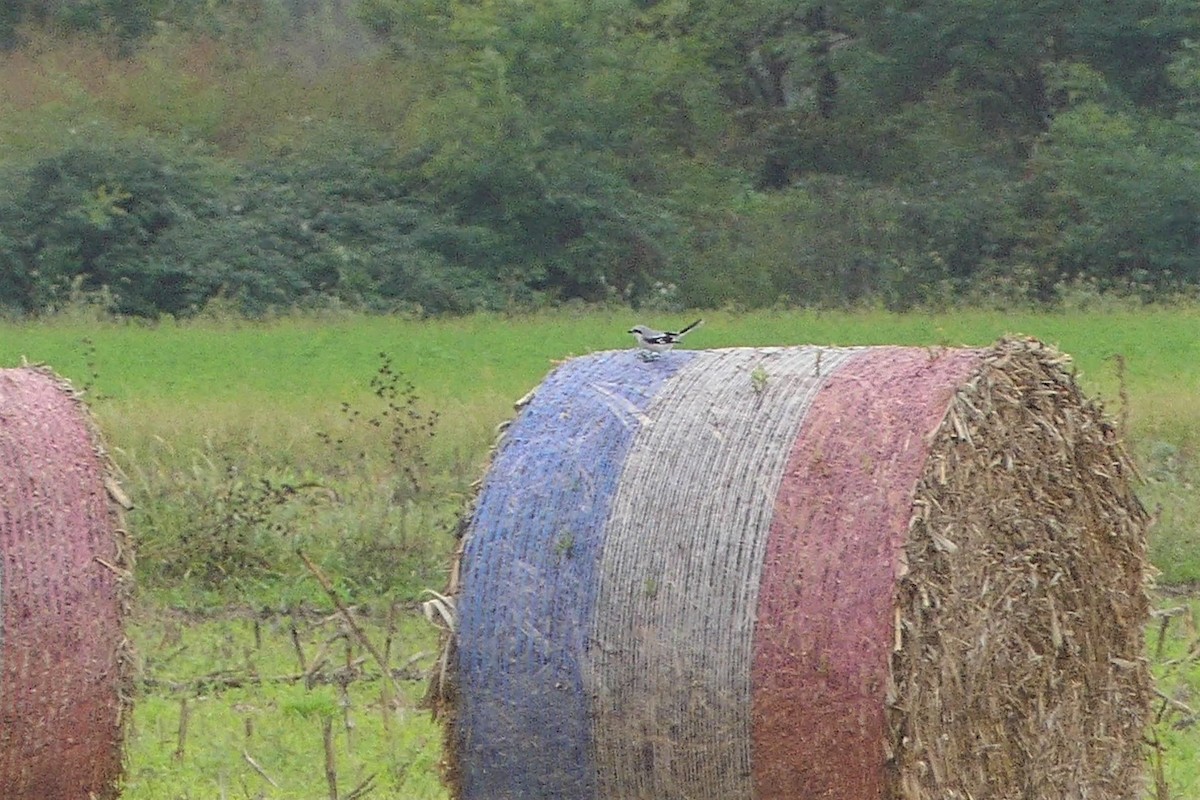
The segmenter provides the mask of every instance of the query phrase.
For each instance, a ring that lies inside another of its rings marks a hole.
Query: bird
[[[677,332],[669,331],[659,331],[643,325],[636,325],[627,332],[635,337],[637,344],[643,354],[643,358],[657,358],[659,354],[669,350],[682,339],[684,335],[702,323],[703,319],[698,319]]]

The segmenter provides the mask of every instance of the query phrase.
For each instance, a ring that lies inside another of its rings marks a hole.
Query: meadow
[[[437,634],[418,614],[424,589],[441,589],[456,522],[485,466],[496,425],[512,415],[512,405],[562,359],[596,350],[628,347],[630,325],[680,326],[695,317],[584,307],[520,316],[482,314],[434,321],[332,312],[255,321],[217,316],[149,324],[112,320],[82,309],[48,320],[0,324],[0,364],[47,362],[85,391],[136,506],[129,518],[138,546],[138,596],[130,629],[142,663],[141,691],[132,726],[126,798],[443,798],[436,772],[440,732],[418,706],[423,672],[435,658]],[[1138,493],[1159,518],[1150,536],[1161,615],[1147,629],[1148,647],[1161,682],[1150,764],[1163,781],[1152,797],[1200,797],[1200,730],[1194,713],[1200,681],[1196,586],[1200,583],[1200,504],[1194,496],[1200,442],[1199,307],[1144,308],[1097,306],[1053,313],[974,311],[902,315],[877,312],[712,312],[688,340],[689,346],[905,344],[930,347],[987,344],[1004,335],[1034,335],[1073,355],[1081,384],[1120,420],[1144,477]]]

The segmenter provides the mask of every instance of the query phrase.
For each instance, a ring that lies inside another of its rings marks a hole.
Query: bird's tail
[[[677,335],[681,336],[685,334],[694,328],[703,323],[703,319],[697,319],[697,320],[680,330]]]

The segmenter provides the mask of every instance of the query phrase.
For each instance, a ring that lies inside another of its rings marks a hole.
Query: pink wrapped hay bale
[[[118,795],[124,755],[124,738],[130,694],[131,659],[123,628],[128,593],[131,554],[116,498],[123,498],[89,414],[68,384],[43,368],[0,369],[0,798],[6,800],[108,800]]]

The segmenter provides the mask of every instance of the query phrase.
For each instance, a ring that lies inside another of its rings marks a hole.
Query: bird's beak
[[[626,332],[631,334],[636,333],[636,331],[632,329],[631,329]]]

